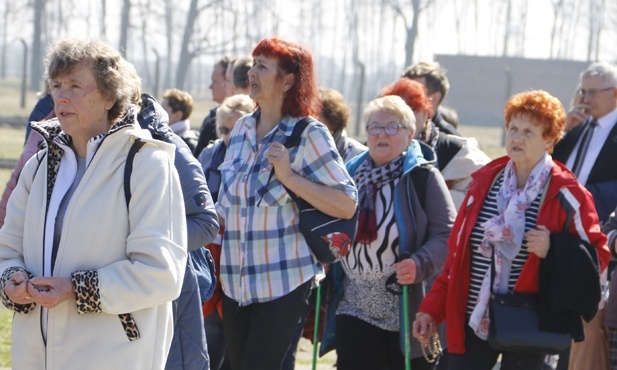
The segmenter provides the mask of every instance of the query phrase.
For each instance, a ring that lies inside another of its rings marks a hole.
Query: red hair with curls
[[[410,108],[415,112],[423,112],[427,113],[427,117],[433,117],[433,107],[431,102],[427,96],[425,86],[418,82],[404,77],[383,88],[378,97],[383,97],[389,95],[395,95],[401,97]]]
[[[531,122],[535,124],[543,127],[543,139],[553,140],[553,145],[562,138],[564,130],[566,118],[566,113],[559,99],[542,90],[530,90],[512,96],[506,103],[504,111],[505,126],[508,130],[511,119],[516,116],[523,116]],[[553,152],[551,147],[549,153]]]
[[[318,96],[318,92],[312,57],[310,51],[302,46],[277,38],[266,38],[259,43],[252,52],[252,56],[255,57],[262,55],[269,58],[276,58],[278,61],[278,68],[284,73],[291,73],[295,75],[295,82],[291,88],[287,91],[281,110],[282,116],[289,115],[293,117],[313,116],[317,116],[322,108]]]

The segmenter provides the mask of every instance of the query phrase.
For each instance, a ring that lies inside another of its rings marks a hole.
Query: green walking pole
[[[409,303],[408,299],[409,295],[409,286],[405,285],[401,288],[403,288],[403,317],[402,334],[404,339],[405,361],[405,370],[411,370],[410,345],[409,319]]]
[[[317,294],[315,308],[314,334],[313,337],[313,351],[312,366],[312,370],[316,370],[317,362],[318,349],[319,329],[320,312],[321,298],[321,280],[318,276],[316,279],[317,283]]]

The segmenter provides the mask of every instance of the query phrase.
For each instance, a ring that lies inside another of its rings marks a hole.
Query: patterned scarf
[[[377,239],[377,218],[375,212],[375,202],[377,192],[385,185],[397,179],[402,175],[405,152],[397,158],[385,165],[375,168],[371,157],[367,157],[359,167],[354,177],[357,186],[359,199],[359,208],[358,229],[355,241],[366,246]]]
[[[507,291],[512,262],[521,249],[525,230],[525,211],[543,190],[551,172],[552,166],[551,156],[546,153],[534,168],[528,178],[524,188],[519,190],[517,184],[515,165],[511,160],[507,165],[504,174],[504,180],[497,196],[497,207],[499,214],[491,218],[482,224],[485,231],[484,237],[478,249],[485,257],[492,258],[493,248],[495,255],[495,277],[493,289],[500,294]],[[481,339],[488,339],[488,302],[490,294],[490,268],[485,275],[478,299],[470,319],[470,325]]]

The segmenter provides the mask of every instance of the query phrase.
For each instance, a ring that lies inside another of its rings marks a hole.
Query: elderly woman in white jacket
[[[178,178],[173,166],[173,146],[152,139],[149,133],[135,126],[141,84],[133,66],[123,59],[118,52],[102,41],[60,40],[48,52],[46,77],[50,84],[57,118],[31,126],[44,137],[45,147],[26,164],[9,202],[4,226],[0,231],[0,297],[4,305],[15,312],[12,334],[13,369],[163,369],[172,335],[172,314],[170,302],[179,295],[186,263],[186,228],[183,201]],[[137,138],[147,142],[134,158],[130,191],[133,196],[129,203],[124,197],[124,171],[127,154]]]

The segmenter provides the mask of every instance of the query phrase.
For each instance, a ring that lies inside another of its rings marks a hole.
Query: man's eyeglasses
[[[226,135],[230,133],[231,131],[231,129],[227,127],[223,126],[219,126],[218,129],[219,133],[223,135]]]
[[[606,91],[612,90],[616,87],[606,87],[608,88],[598,89],[587,89],[579,88],[577,91],[577,95],[580,96],[586,96],[590,98],[591,98],[595,97],[598,93]]]
[[[369,135],[376,136],[383,130],[387,136],[391,136],[396,135],[401,128],[406,128],[402,124],[391,123],[382,126],[375,124],[370,124],[366,126],[366,130]]]

